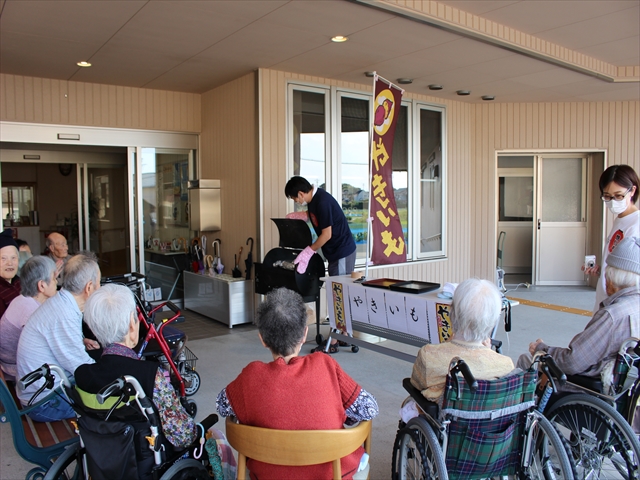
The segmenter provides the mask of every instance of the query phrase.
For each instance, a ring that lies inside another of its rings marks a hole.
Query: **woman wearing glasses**
[[[607,238],[602,257],[602,266],[597,266],[590,268],[585,268],[585,274],[600,276],[596,290],[596,301],[595,310],[600,309],[600,303],[607,297],[604,272],[606,265],[607,256],[622,239],[628,237],[640,237],[640,213],[636,205],[639,194],[639,178],[634,169],[627,165],[613,165],[606,169],[602,174],[599,180],[599,185],[602,199],[606,206],[615,217],[612,228]]]

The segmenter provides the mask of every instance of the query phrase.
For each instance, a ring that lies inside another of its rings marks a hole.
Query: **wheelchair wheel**
[[[640,471],[638,463],[640,456],[640,446],[634,433],[624,418],[610,405],[598,398],[589,395],[575,394],[561,398],[552,406],[547,416],[569,443],[573,460],[575,461],[577,474],[576,478],[611,479],[615,478],[634,479],[640,478]]]
[[[527,459],[528,467],[524,468],[524,479],[544,479],[548,480],[557,479],[573,479],[575,466],[572,466],[570,461],[568,447],[564,442],[549,420],[536,411],[530,414],[534,415],[536,421],[527,433],[527,439],[531,448],[529,458]]]
[[[211,480],[209,474],[205,466],[199,461],[189,458],[180,461],[171,466],[162,476],[159,480]]]
[[[85,451],[83,446],[82,448],[78,442],[65,449],[65,450],[56,460],[48,470],[42,480],[79,480],[85,478],[83,465],[84,453]]]
[[[194,370],[191,367],[187,366],[184,373],[182,375],[183,380],[185,383],[185,392],[186,396],[191,396],[195,394],[199,390],[201,382],[201,378],[199,374]]]
[[[425,480],[429,479],[448,480],[443,453],[435,433],[427,421],[421,417],[417,417],[410,420],[406,425],[398,431],[394,444],[392,464],[392,480]]]

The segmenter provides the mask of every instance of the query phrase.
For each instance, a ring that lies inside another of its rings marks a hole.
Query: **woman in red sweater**
[[[339,429],[363,420],[370,420],[378,415],[378,406],[373,396],[360,387],[331,357],[321,352],[302,357],[298,356],[302,345],[306,340],[308,330],[306,308],[301,296],[293,291],[282,288],[269,293],[258,309],[256,320],[262,344],[271,351],[274,361],[267,363],[256,361],[245,367],[238,377],[219,393],[216,401],[218,413],[222,416],[234,416],[243,424],[267,428],[290,430]],[[249,460],[247,464],[252,480],[277,479],[281,480],[326,479],[333,478],[331,464],[297,467],[285,467]],[[343,479],[359,478],[362,473],[365,479],[368,465],[359,468],[365,449],[360,448],[342,460]]]

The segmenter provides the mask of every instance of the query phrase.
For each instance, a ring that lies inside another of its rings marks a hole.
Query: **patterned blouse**
[[[176,448],[184,448],[191,444],[194,440],[196,435],[195,428],[195,422],[186,412],[180,403],[179,399],[173,387],[165,376],[164,371],[160,366],[156,374],[153,395],[153,402],[158,409],[163,432],[167,440]],[[107,346],[103,351],[103,355],[118,355],[134,359],[139,359],[133,350],[121,344],[114,343]]]

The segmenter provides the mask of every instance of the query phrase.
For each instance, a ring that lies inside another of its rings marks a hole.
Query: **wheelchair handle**
[[[544,373],[550,372],[553,377],[557,379],[562,386],[566,383],[567,379],[566,375],[562,371],[557,365],[554,360],[550,355],[547,354],[542,356],[540,360],[544,364],[543,368],[546,372]]]
[[[478,390],[478,384],[476,380],[471,372],[469,367],[464,360],[459,360],[454,368],[456,370],[460,372],[464,378],[471,391],[474,392]]]

